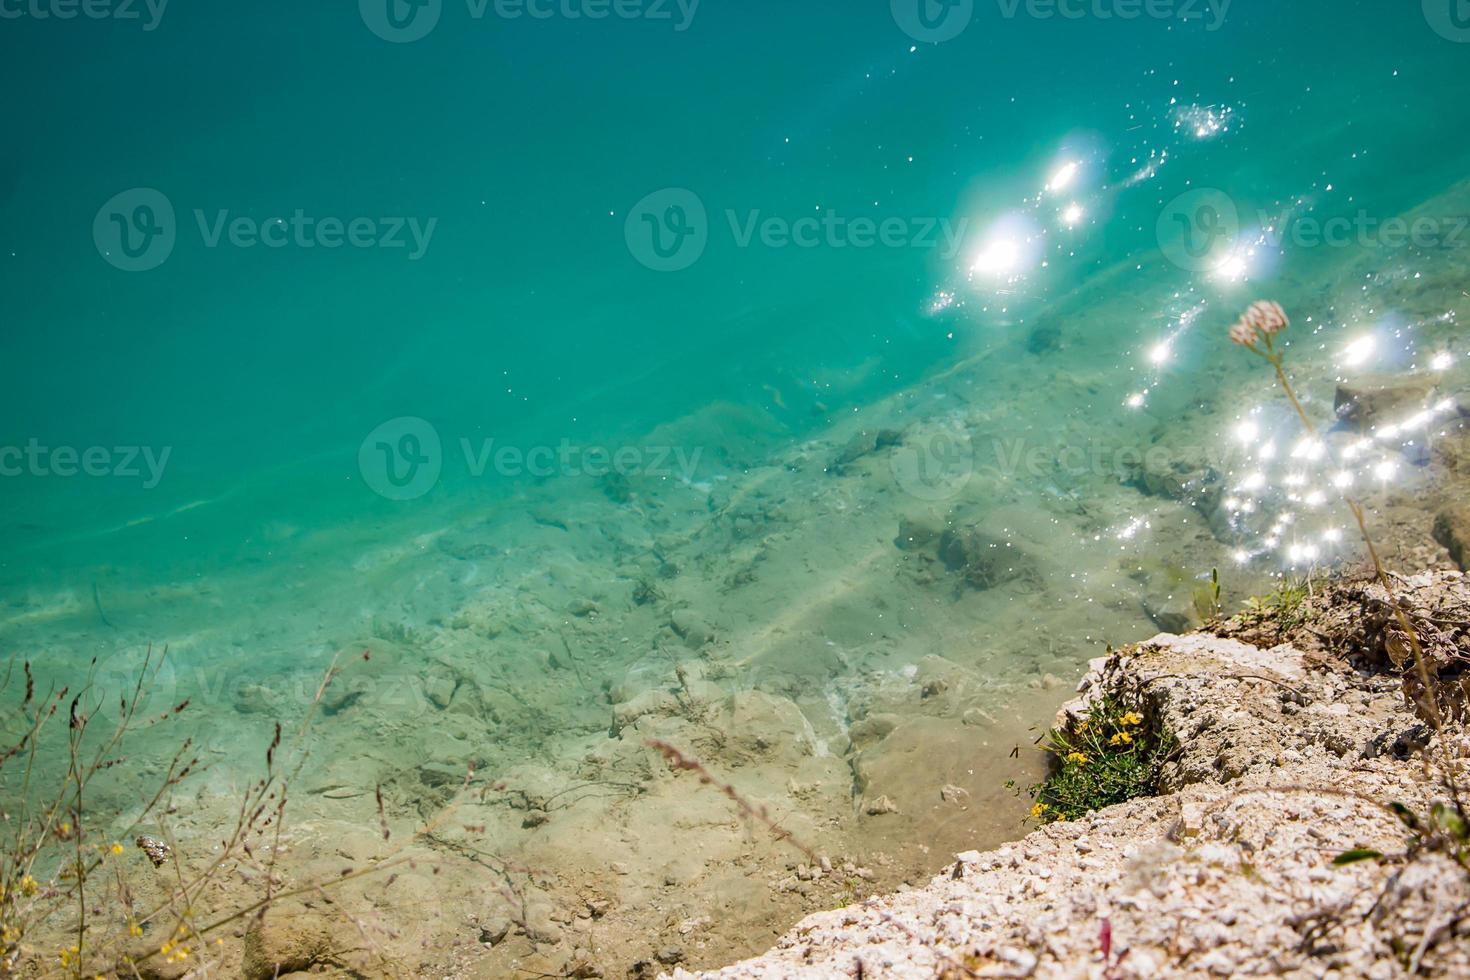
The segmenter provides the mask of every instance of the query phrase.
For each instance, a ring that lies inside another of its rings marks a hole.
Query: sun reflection
[[[1250,247],[1238,247],[1223,255],[1210,270],[1210,275],[1217,281],[1232,283],[1244,282],[1250,278],[1253,263],[1256,253],[1255,249]]]
[[[1368,361],[1373,355],[1377,346],[1377,338],[1369,334],[1357,338],[1349,343],[1343,350],[1341,355],[1343,363],[1349,366],[1360,366]]]
[[[1054,171],[1046,186],[1046,190],[1054,193],[1065,189],[1074,182],[1080,170],[1080,164],[1076,161],[1068,161]]]
[[[1012,239],[996,239],[987,244],[971,265],[971,272],[991,276],[1003,276],[1016,271],[1020,265],[1021,251],[1019,244]]]
[[[1221,501],[1221,515],[1237,537],[1237,561],[1243,555],[1253,562],[1271,556],[1288,568],[1330,559],[1348,550],[1357,538],[1341,525],[1341,513],[1335,506],[1350,489],[1362,483],[1381,488],[1405,479],[1413,470],[1403,454],[1412,452],[1418,439],[1461,410],[1453,397],[1440,397],[1433,405],[1378,425],[1369,435],[1348,435],[1339,429],[1317,437],[1281,430],[1260,407],[1251,408],[1220,432],[1227,455],[1243,465],[1233,470],[1226,461],[1230,490]]]
[[[1229,131],[1231,118],[1235,110],[1228,106],[1210,106],[1188,105],[1176,107],[1173,112],[1175,130],[1196,140],[1209,140]]]

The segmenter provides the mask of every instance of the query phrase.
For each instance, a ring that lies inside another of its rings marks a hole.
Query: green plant
[[[1109,695],[1091,704],[1083,717],[1065,727],[1049,731],[1041,745],[1053,758],[1052,772],[1028,791],[1034,802],[1030,817],[1043,823],[1080,818],[1090,812],[1156,792],[1159,765],[1174,747],[1173,737],[1118,698]]]
[[[1313,594],[1310,578],[1295,579],[1283,578],[1272,593],[1264,596],[1253,596],[1246,600],[1243,614],[1257,625],[1270,621],[1274,622],[1278,633],[1283,634],[1309,621],[1311,617],[1309,602]]]
[[[1222,592],[1219,576],[1218,568],[1212,568],[1208,588],[1203,587],[1195,589],[1194,602],[1201,619],[1207,622],[1219,619],[1223,614]]]

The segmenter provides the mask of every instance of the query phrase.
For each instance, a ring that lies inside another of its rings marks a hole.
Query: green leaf
[[[1420,830],[1420,824],[1417,817],[1410,808],[1403,804],[1398,802],[1393,802],[1388,805],[1391,810],[1408,829],[1417,832]]]
[[[1441,803],[1435,803],[1431,809],[1431,814],[1436,823],[1445,831],[1457,840],[1464,841],[1470,834],[1470,830],[1463,815],[1456,807]]]
[[[1382,853],[1374,849],[1360,848],[1346,851],[1334,858],[1332,865],[1337,866],[1342,866],[1366,860],[1383,858]]]

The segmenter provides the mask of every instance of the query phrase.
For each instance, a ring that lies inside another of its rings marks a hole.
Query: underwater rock
[[[900,812],[897,806],[887,795],[881,795],[875,799],[868,802],[864,811],[871,816],[875,816]]]
[[[739,764],[758,758],[767,759],[773,756],[784,756],[784,761],[794,765],[813,753],[812,730],[801,710],[792,700],[756,690],[733,693],[722,707],[722,716],[715,721],[716,726],[725,732],[728,744],[719,761],[723,764]]]
[[[458,687],[457,680],[450,671],[442,667],[438,667],[431,670],[424,683],[424,693],[429,702],[441,710],[448,708]]]
[[[1062,336],[1060,327],[1053,323],[1047,323],[1038,326],[1029,333],[1025,345],[1026,352],[1037,355],[1053,352],[1060,349]]]
[[[632,502],[635,496],[631,483],[627,475],[614,469],[603,476],[599,482],[600,489],[606,498],[618,505],[625,505]]]
[[[883,428],[883,429],[864,430],[856,434],[834,460],[833,471],[840,473],[849,465],[882,449],[895,447],[902,444],[904,436],[901,430]]]
[[[1155,624],[1163,631],[1174,634],[1188,633],[1203,624],[1192,596],[1169,595],[1161,597],[1145,596],[1142,603],[1144,611]]]
[[[1166,498],[1192,506],[1207,518],[1212,518],[1218,511],[1225,492],[1226,482],[1222,474],[1213,467],[1201,451],[1165,456],[1156,450],[1146,453],[1143,462],[1131,469],[1126,482],[1147,495]]]
[[[1451,473],[1463,479],[1470,478],[1470,430],[1460,428],[1459,430],[1451,432],[1434,442],[1434,454],[1438,461]]]
[[[535,944],[554,945],[562,939],[562,931],[553,918],[554,908],[548,900],[528,902],[524,919],[521,924],[523,933]]]
[[[868,715],[852,724],[849,729],[848,735],[853,748],[860,751],[870,745],[879,741],[895,730],[902,721],[901,715],[886,713]]]
[[[1435,380],[1427,378],[1399,377],[1374,377],[1337,385],[1333,405],[1339,420],[1359,430],[1400,422],[1426,407],[1434,398],[1437,387]]]
[[[920,520],[904,518],[899,521],[898,533],[894,543],[901,551],[925,551],[933,548],[943,532],[943,527]]]
[[[479,923],[479,942],[493,945],[499,944],[511,930],[512,924],[509,917],[501,913],[492,913]]]
[[[257,684],[245,683],[235,688],[232,700],[234,710],[242,714],[277,714],[279,697],[267,687]]]
[[[691,648],[697,649],[714,640],[715,632],[697,613],[687,609],[677,609],[671,614],[670,625],[674,632]]]
[[[579,598],[571,600],[567,607],[567,612],[574,617],[585,618],[595,615],[601,610],[598,604],[593,600],[585,598]]]
[[[297,910],[290,914],[275,909],[261,917],[253,916],[248,920],[251,924],[245,935],[242,974],[246,980],[269,980],[290,973],[309,970],[313,966],[330,960],[334,946],[330,924],[319,916],[302,914]]]
[[[615,735],[645,716],[668,717],[679,713],[680,705],[677,699],[667,691],[651,689],[637,694],[628,700],[614,704],[612,730]]]
[[[435,544],[438,550],[455,559],[462,561],[477,561],[490,559],[501,553],[502,547],[497,538],[484,527],[475,529],[448,533],[437,538]]]
[[[1433,530],[1434,538],[1449,551],[1452,558],[1461,570],[1470,570],[1470,507],[1462,503],[1445,508],[1434,519]]]
[[[1029,555],[1006,540],[994,537],[973,527],[947,530],[938,538],[937,557],[951,573],[960,575],[966,584],[977,590],[987,590],[1014,580],[1036,577],[1035,563]]]

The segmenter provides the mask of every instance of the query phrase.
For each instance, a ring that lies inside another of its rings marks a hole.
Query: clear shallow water
[[[378,645],[422,694],[441,666],[535,704],[526,714],[480,700],[466,750],[510,771],[536,757],[567,770],[558,733],[604,730],[620,696],[663,682],[645,661],[703,660],[720,690],[763,690],[790,699],[838,755],[878,676],[902,679],[929,654],[964,665],[983,688],[949,714],[986,704],[996,716],[1047,674],[1067,679],[1101,641],[1138,639],[1156,627],[1140,599],[1249,552],[1240,581],[1291,567],[1290,542],[1191,535],[1202,522],[1127,487],[1127,460],[1170,432],[1207,449],[1270,389],[1222,335],[1242,306],[1262,294],[1287,302],[1326,375],[1352,368],[1421,369],[1438,354],[1464,364],[1463,280],[1470,44],[1432,9],[1370,3],[1234,4],[1201,20],[1043,17],[978,3],[963,30],[940,44],[883,5],[704,2],[691,16],[508,18],[446,1],[432,30],[414,42],[366,12],[266,3],[236,12],[170,5],[152,30],[133,20],[21,16],[0,21],[7,136],[0,151],[1,446],[14,450],[0,485],[0,645],[64,676],[96,655],[132,664],[149,641],[172,646],[169,693],[194,695],[219,746],[261,735],[244,683],[290,692],[273,710],[289,713],[333,654]],[[1011,541],[1036,562],[1005,588],[969,589],[902,547],[904,522],[950,520]],[[363,785],[414,769],[422,752],[408,735],[364,761],[353,740],[387,721],[444,740],[443,705],[406,696],[322,749]],[[1433,222],[1415,242],[1395,244],[1382,223],[1418,207]],[[1383,340],[1364,363],[1342,353],[1369,332]],[[1177,569],[1146,582],[1128,571],[1148,559]],[[1045,717],[1008,715],[999,743]],[[905,836],[858,822],[854,840]]]

